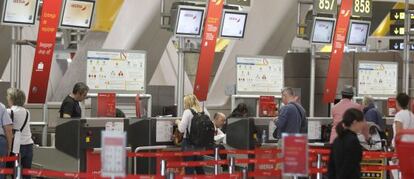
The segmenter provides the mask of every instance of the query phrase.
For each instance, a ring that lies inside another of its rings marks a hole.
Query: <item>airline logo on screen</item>
[[[22,4],[20,5],[28,6],[30,3],[30,1],[20,0],[13,0],[13,3]]]
[[[85,11],[87,8],[87,6],[79,4],[74,4],[76,3],[72,4],[71,3],[71,7],[76,9],[80,9],[81,11]]]

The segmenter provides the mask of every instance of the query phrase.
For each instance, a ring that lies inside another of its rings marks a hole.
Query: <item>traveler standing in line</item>
[[[368,122],[372,122],[379,126],[380,127],[380,131],[383,132],[385,131],[385,121],[383,118],[383,116],[379,110],[375,107],[374,100],[373,98],[369,96],[365,96],[363,99],[363,103],[364,109],[363,108],[364,116],[365,120]]]
[[[85,100],[88,92],[89,91],[89,87],[85,84],[83,82],[79,82],[74,85],[71,95],[70,93],[63,101],[61,105],[59,113],[60,113],[60,118],[81,118],[81,109],[79,103]]]
[[[362,147],[358,139],[357,134],[362,132],[365,124],[364,119],[363,113],[359,110],[354,108],[349,108],[344,114],[341,122],[336,125],[336,131],[338,135],[335,139],[332,145],[331,150],[328,166],[328,173],[329,179],[356,179],[361,177],[361,168],[360,164],[362,159]]]
[[[410,98],[407,94],[403,93],[399,93],[396,98],[397,102],[397,112],[394,119],[393,130],[394,130],[394,134],[392,143],[395,148],[395,138],[396,134],[400,132],[403,129],[414,129],[414,115],[408,108],[410,100]]]
[[[333,121],[330,138],[330,143],[333,143],[334,140],[337,136],[336,127],[339,122],[342,121],[343,114],[349,109],[352,108],[358,109],[358,110],[362,111],[362,106],[359,104],[352,101],[354,95],[353,88],[352,86],[345,86],[341,93],[342,93],[342,98],[340,102],[335,105],[332,109]]]
[[[307,122],[306,113],[304,109],[297,101],[297,96],[295,96],[294,90],[289,87],[282,89],[282,101],[284,105],[280,108],[277,120],[275,120],[276,130],[273,134],[274,138],[281,139],[282,137],[282,133],[298,133],[307,134],[308,120]]]
[[[182,144],[182,151],[188,151],[205,150],[203,149],[205,148],[196,146],[190,142],[189,137],[191,130],[192,121],[193,117],[194,117],[193,112],[197,113],[201,113],[204,112],[209,117],[209,113],[205,109],[203,110],[196,96],[192,94],[189,94],[184,96],[184,110],[181,121],[177,119],[176,123],[178,127],[179,132],[184,133],[184,137],[181,146]],[[197,174],[204,174],[204,170],[203,167],[185,167],[185,173],[189,175],[194,174],[195,171],[196,173]],[[184,157],[184,161],[202,161],[204,157],[200,156],[191,156],[187,157]]]
[[[20,154],[20,162],[23,169],[30,169],[32,164],[33,154],[33,144],[32,135],[30,127],[30,114],[28,110],[24,108],[25,100],[26,102],[26,97],[24,92],[18,89],[14,88],[9,88],[7,91],[7,96],[8,106],[10,107],[7,111],[11,118],[13,122],[13,130],[15,131],[14,142],[15,144],[19,143],[20,145],[19,156]],[[24,179],[31,179],[30,175],[28,176],[23,176]],[[21,135],[17,135],[18,132]]]
[[[8,156],[11,150],[12,141],[13,135],[12,131],[13,129],[13,123],[10,118],[5,107],[1,102],[0,104],[0,122],[2,127],[0,129],[0,157],[4,157]],[[0,168],[5,168],[6,164],[5,162],[0,162]],[[4,175],[0,175],[0,179],[4,179],[5,177]]]

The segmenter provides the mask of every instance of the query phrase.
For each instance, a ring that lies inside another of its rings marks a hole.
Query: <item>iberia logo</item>
[[[30,1],[28,0],[27,2],[24,0],[15,0],[12,2],[20,4],[24,4],[24,6],[28,6],[30,3]]]
[[[82,11],[85,11],[87,8],[87,6],[79,4],[75,4],[75,3],[71,5],[72,8],[79,9]]]

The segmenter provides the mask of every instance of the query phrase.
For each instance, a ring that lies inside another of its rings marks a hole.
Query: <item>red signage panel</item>
[[[59,17],[62,3],[62,0],[44,0],[43,3],[41,15],[39,23],[39,28],[38,32],[37,45],[35,50],[35,54],[32,71],[30,86],[29,90],[28,103],[45,103],[50,73],[51,64],[53,57],[54,49],[56,38],[56,34],[59,21]]]
[[[100,117],[115,117],[116,115],[116,94],[114,93],[98,93],[97,102],[97,116]]]
[[[346,42],[347,33],[351,15],[352,5],[352,0],[345,0],[341,2],[341,7],[339,13],[334,36],[330,61],[324,92],[323,101],[327,103],[333,102],[335,98],[341,65],[343,58],[344,47]]]
[[[288,134],[284,134],[282,137],[283,142],[282,140],[283,168],[283,173],[284,175],[293,176],[308,176],[308,146],[307,144],[308,140],[306,135],[296,134],[291,134],[293,135]]]
[[[194,93],[200,101],[205,101],[207,98],[212,67],[214,62],[215,54],[215,50],[216,42],[220,26],[224,0],[209,0],[206,20],[204,26],[203,35],[202,37],[201,48],[198,65],[196,77],[194,87]]]

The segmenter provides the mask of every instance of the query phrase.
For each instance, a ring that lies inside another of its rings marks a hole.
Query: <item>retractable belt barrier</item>
[[[65,172],[49,170],[45,170],[23,169],[21,174],[39,177],[73,178],[102,178],[99,173],[85,173]],[[161,151],[150,153],[128,153],[127,157],[179,157],[199,155],[210,155],[214,154],[214,150],[206,150],[208,151],[174,152],[159,152]],[[172,162],[168,162],[166,167],[169,168],[204,166],[221,165],[228,164],[228,160],[208,160],[206,161]],[[178,175],[174,177],[179,179],[183,178],[188,179],[194,178],[195,179],[215,179],[240,178],[244,173],[234,173],[232,174],[202,175]],[[221,154],[277,154],[282,151],[279,149],[256,149],[254,150],[222,150],[217,153]],[[275,164],[283,162],[281,158],[259,159],[246,159],[235,159],[235,163],[242,164]],[[319,158],[323,161],[328,162],[330,150],[324,149],[309,149],[309,162],[313,162]],[[363,153],[363,159],[368,160],[372,159],[397,157],[396,153],[388,152],[369,152],[367,151]],[[248,173],[247,177],[270,176],[279,176],[282,174],[280,169],[273,169],[269,170],[257,170]],[[361,171],[372,171],[395,170],[401,169],[398,165],[390,165],[388,166],[361,166]],[[153,175],[127,175],[125,179],[158,179],[165,178],[165,176]],[[319,168],[309,167],[309,175],[315,174],[326,173],[328,168]],[[8,157],[1,157],[0,162],[10,162],[18,160],[18,157],[14,156]],[[15,168],[0,168],[0,174],[13,174]],[[313,156],[318,154],[318,157]]]

